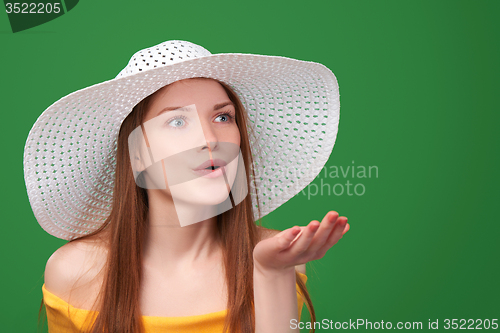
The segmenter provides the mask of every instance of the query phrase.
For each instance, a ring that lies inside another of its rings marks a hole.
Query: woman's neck
[[[170,272],[204,266],[208,263],[214,260],[220,259],[221,250],[220,241],[217,230],[216,217],[212,217],[196,223],[190,224],[185,226],[181,226],[172,199],[160,193],[150,193],[148,195],[148,203],[149,207],[148,220],[149,226],[144,244],[143,253],[143,264],[149,266],[164,269]]]

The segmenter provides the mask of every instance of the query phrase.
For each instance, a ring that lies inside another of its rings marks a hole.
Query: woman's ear
[[[132,157],[132,168],[134,172],[138,174],[146,169],[146,165],[144,163],[144,159],[137,155],[136,155]]]
[[[133,130],[129,136],[128,140],[129,148],[129,154],[132,168],[134,175],[138,175],[139,173],[143,171],[147,168],[152,165],[149,154],[148,149],[149,149],[145,140],[141,126],[139,126]]]

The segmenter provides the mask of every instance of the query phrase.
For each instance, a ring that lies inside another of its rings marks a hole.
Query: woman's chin
[[[216,209],[216,206],[220,205],[227,201],[230,205],[229,195],[227,189],[219,189],[214,190],[202,189],[188,193],[183,193],[181,196],[178,192],[173,195],[174,202],[182,201],[183,204],[192,205],[195,210],[197,206],[212,206]]]

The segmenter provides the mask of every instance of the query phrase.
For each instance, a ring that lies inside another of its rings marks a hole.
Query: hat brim
[[[212,78],[227,83],[239,96],[249,116],[251,131],[250,142],[255,163],[255,186],[258,190],[261,214],[265,216],[283,204],[302,190],[318,175],[330,156],[337,136],[340,106],[338,85],[335,75],[325,65],[283,57],[233,53],[225,53],[196,58],[103,82],[74,92],[60,99],[47,108],[37,120],[29,133],[24,150],[24,174],[29,200],[37,220],[43,229],[56,237],[68,240],[84,235],[97,229],[109,215],[111,211],[115,165],[112,157],[116,152],[116,141],[121,124],[137,103],[164,86],[183,79],[198,77]],[[254,208],[256,204],[254,188],[251,194]]]

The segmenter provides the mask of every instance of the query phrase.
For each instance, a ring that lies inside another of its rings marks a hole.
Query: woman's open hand
[[[346,217],[339,217],[337,212],[331,211],[326,214],[321,223],[315,220],[310,222],[307,226],[303,227],[295,226],[279,233],[272,237],[260,241],[253,250],[254,264],[258,269],[273,270],[285,270],[310,261],[322,258],[331,247],[336,244],[349,229],[349,225]]]

